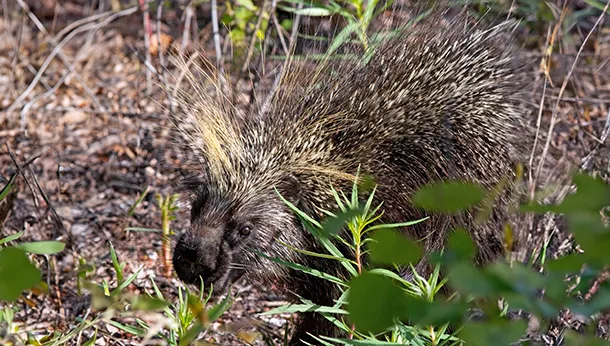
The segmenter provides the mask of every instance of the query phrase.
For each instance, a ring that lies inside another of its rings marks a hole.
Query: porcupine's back
[[[433,20],[417,25],[406,34],[390,40],[377,49],[369,63],[355,62],[328,63],[315,70],[295,68],[286,72],[287,77],[265,119],[269,133],[265,146],[276,148],[287,158],[282,166],[296,174],[307,186],[300,200],[319,206],[332,200],[324,171],[355,173],[360,165],[361,171],[372,176],[378,185],[377,199],[384,202],[384,222],[399,222],[413,220],[425,215],[410,206],[410,194],[423,184],[442,179],[463,179],[481,183],[487,187],[495,186],[503,179],[511,179],[517,162],[525,158],[529,136],[521,95],[523,82],[517,69],[518,63],[512,58],[509,37],[513,24],[506,24],[486,30],[465,29],[462,22],[457,20],[444,26]],[[426,251],[439,250],[449,226],[463,225],[472,230],[479,247],[479,261],[494,259],[502,250],[502,222],[506,221],[506,200],[499,200],[488,224],[475,227],[469,214],[452,219],[436,216],[416,227],[409,229],[419,237],[426,237]],[[333,179],[335,184],[350,185],[349,181]]]

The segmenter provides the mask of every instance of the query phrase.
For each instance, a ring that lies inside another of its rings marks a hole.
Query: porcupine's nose
[[[208,281],[214,274],[216,268],[218,249],[212,246],[206,246],[202,239],[193,235],[192,233],[186,231],[179,239],[174,249],[173,260],[174,269],[179,278],[186,283],[196,284],[200,284],[200,276],[204,281]]]

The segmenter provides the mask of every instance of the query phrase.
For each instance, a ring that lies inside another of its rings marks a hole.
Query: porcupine
[[[476,263],[480,264],[495,260],[503,254],[503,223],[507,221],[507,198],[501,196],[495,203],[488,222],[475,224],[473,212],[450,216],[426,213],[412,204],[411,197],[418,188],[432,182],[453,179],[476,182],[489,189],[514,176],[514,166],[524,158],[527,128],[520,92],[523,84],[510,42],[513,25],[509,22],[487,28],[467,28],[457,19],[443,26],[437,19],[419,23],[405,33],[388,39],[378,46],[369,60],[325,61],[312,71],[289,63],[267,111],[252,118],[241,116],[225,98],[205,91],[202,83],[183,65],[191,92],[178,86],[177,99],[178,108],[172,118],[188,146],[200,160],[202,180],[193,190],[190,227],[178,238],[174,251],[173,263],[178,277],[186,283],[200,284],[200,277],[219,294],[244,275],[255,281],[276,285],[321,305],[332,305],[339,291],[334,284],[286,267],[258,256],[250,249],[342,277],[347,275],[338,261],[300,254],[280,243],[319,253],[325,251],[280,197],[278,193],[304,212],[320,220],[324,217],[318,208],[335,211],[337,207],[330,188],[350,188],[356,172],[371,177],[376,184],[375,205],[382,203],[383,216],[377,222],[394,223],[429,217],[427,221],[401,229],[407,236],[422,240],[425,253],[441,250],[451,229],[462,227],[470,231],[477,246]],[[317,313],[303,313],[297,321],[290,344],[304,340],[313,341],[307,334],[337,336],[334,326]],[[423,260],[416,268],[424,273],[429,269]],[[406,268],[399,274],[409,277]]]

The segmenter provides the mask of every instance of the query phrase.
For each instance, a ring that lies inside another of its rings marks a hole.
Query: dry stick
[[[162,4],[162,0],[157,0],[157,19],[156,17],[157,25],[156,31],[157,33],[157,38],[158,46],[157,44],[158,52],[158,59],[159,59],[161,79],[166,81],[165,74],[167,69],[163,52],[161,48],[161,26],[162,8],[163,8]],[[173,104],[170,93],[166,92],[168,99],[169,104],[171,105]],[[169,109],[165,109],[166,116]]]
[[[261,78],[266,75],[265,62],[265,56],[266,46],[264,40],[270,36],[272,25],[269,25],[269,21],[271,21],[271,18],[269,18],[267,27],[264,33],[263,40],[261,43],[262,48],[258,58],[257,66],[259,62],[261,66],[261,71],[259,72],[255,71],[254,78],[250,78],[250,82],[251,84],[248,107],[248,112],[250,112],[253,106],[256,102],[256,91],[260,83]],[[277,4],[277,0],[272,0],[271,7],[268,12],[270,17],[274,14]],[[265,9],[268,5],[268,1],[265,1],[261,10],[261,17],[265,14]],[[258,29],[253,33],[253,39],[252,44],[256,36],[256,32]],[[279,30],[277,34],[281,37],[282,34]],[[244,67],[248,67],[245,64]],[[253,46],[250,47],[253,49]]]
[[[55,55],[61,52],[62,47],[75,36],[83,32],[94,29],[98,29],[106,25],[121,16],[128,15],[137,11],[136,6],[120,12],[115,13],[111,15],[99,24],[89,24],[80,27],[74,30],[61,41],[57,43],[55,48],[42,65],[34,79],[28,88],[22,94],[22,99],[25,99],[33,89],[42,75],[50,64]],[[69,74],[73,72],[76,63],[79,59],[75,59],[75,62],[67,65],[69,72],[65,75],[64,75],[56,85],[41,96],[35,98],[26,104],[21,111],[21,130],[25,132],[25,121],[26,115],[30,107],[36,102],[43,97],[46,97],[55,91],[60,86],[61,86]],[[17,99],[9,109],[10,110],[18,105]],[[98,110],[102,113],[106,111],[103,107],[98,107]]]
[[[63,64],[67,67],[70,66],[70,61],[60,48],[58,48],[58,43],[48,32],[40,21],[29,9],[23,0],[17,0],[20,5],[28,15],[28,16],[34,23],[39,30],[50,38],[50,41],[55,47],[51,54],[51,58],[58,54]],[[74,75],[85,91],[99,109],[103,110],[105,109],[101,104],[95,95],[88,86],[82,77],[78,73]],[[14,110],[25,98],[32,91],[41,75],[40,71],[26,91],[19,96],[8,110]],[[45,61],[47,67],[50,62]],[[23,126],[24,119],[22,119],[22,124]],[[24,131],[23,127],[21,131]]]
[[[18,173],[22,176],[31,193],[32,193],[33,199],[34,204],[36,208],[39,208],[40,206],[35,192],[24,173],[22,169],[22,167],[16,160],[8,144],[9,143],[5,143],[6,146],[10,157],[11,157],[11,159],[15,165]],[[24,166],[28,165],[40,156],[38,155],[32,158],[26,162],[27,163],[22,166]]]
[[[19,45],[22,31],[21,26],[19,32],[19,38],[17,41],[13,36],[11,30],[12,29],[11,20],[9,15],[9,11],[8,7],[7,0],[2,1],[4,19],[7,28],[5,33],[8,37],[10,42],[13,47],[13,56],[11,62],[11,70],[16,72],[16,67],[18,59]],[[16,82],[14,77],[15,77],[13,72],[9,75],[10,77],[12,90],[10,91],[15,91]]]
[[[7,2],[7,0],[3,0],[2,7],[3,5],[3,12],[4,20],[6,24],[6,28],[5,33],[8,37],[11,42],[12,46],[16,48],[17,47],[17,43],[11,32],[12,27],[11,22],[11,20],[9,14],[9,10]],[[15,60],[16,55],[14,55],[13,60]]]
[[[548,40],[547,51],[548,54],[545,54],[545,58],[547,59],[547,63],[545,67],[544,74],[543,88],[541,97],[536,125],[536,133],[529,161],[528,168],[528,175],[530,186],[529,190],[530,200],[534,198],[536,184],[533,178],[532,172],[533,163],[536,150],[540,133],[542,114],[544,107],[544,103],[546,95],[546,91],[549,80],[549,74],[550,64],[552,49],[556,35],[557,29],[561,21],[561,20],[556,24],[555,29]]]
[[[38,101],[47,97],[54,93],[59,87],[63,85],[65,81],[70,75],[71,71],[73,71],[81,56],[86,49],[91,46],[91,41],[96,30],[91,30],[91,33],[88,35],[87,42],[80,50],[76,56],[73,63],[68,67],[68,70],[53,87],[47,88],[48,90],[44,93],[35,97],[31,100],[22,108],[21,113],[21,118],[22,120],[26,118],[27,113],[32,106],[38,102]],[[81,27],[80,30],[76,30],[73,35],[66,39],[69,40],[75,35],[81,32],[89,30],[91,24]],[[92,29],[98,28],[105,25],[103,24],[93,26]]]
[[[547,138],[539,164],[537,168],[536,177],[536,181],[539,178],[545,158],[549,150],[552,132],[554,127],[557,116],[560,101],[562,96],[565,91],[568,82],[574,70],[577,63],[579,57],[581,53],[589,39],[592,33],[597,27],[603,19],[610,6],[610,0],[604,7],[601,14],[585,38],[579,49],[572,65],[561,87],[556,104],[554,108],[551,121],[547,135]]]
[[[253,31],[251,40],[247,51],[247,55],[241,70],[242,74],[246,72],[251,59],[253,54],[255,42],[256,42],[257,38],[256,32],[260,29],[265,12],[265,10],[269,4],[269,0],[265,0],[262,6],[255,26]]]
[[[610,110],[606,115],[606,120],[604,128],[600,139],[598,143],[594,149],[582,160],[581,169],[588,171],[590,168],[590,164],[592,161],[592,159],[596,154],[599,149],[606,141],[610,133]]]
[[[283,31],[284,30],[279,23],[275,14],[276,13],[272,13],[272,18],[277,31],[280,42],[284,51],[284,54],[287,55],[289,54],[289,50],[284,38],[282,30]],[[275,3],[276,0],[274,0]]]
[[[184,26],[182,41],[179,52],[182,53],[186,47],[189,41],[190,29],[193,13],[192,5],[193,1],[190,1],[186,8],[185,19],[185,28]]]
[[[222,53],[220,44],[220,40],[218,20],[218,15],[217,0],[211,0],[211,4],[212,26],[213,30],[214,44],[216,56],[216,65],[219,70],[221,76],[223,73],[221,61]]]
[[[48,197],[40,185],[30,165],[33,161],[40,156],[36,156],[26,161],[26,163],[22,165],[19,164],[12,152],[8,144],[6,144],[7,149],[10,156],[18,171],[21,175],[33,194],[34,202],[37,208],[39,208],[39,204],[37,200],[36,195],[30,183],[26,177],[23,169],[27,169],[31,175],[33,179],[38,191],[47,205],[47,209],[51,211],[52,218],[57,227],[62,230],[67,237],[67,244],[70,248],[73,243],[71,234],[67,231],[63,225],[59,216],[52,205]]]
[[[148,0],[139,0],[141,10],[143,13],[143,24],[145,31],[144,35],[145,53],[146,62],[151,63],[150,43],[150,39],[152,35],[150,24],[150,18],[148,8]],[[151,93],[152,89],[152,76],[150,70],[146,69],[147,93]]]
[[[261,115],[264,115],[266,113],[272,102],[278,87],[283,76],[285,65],[288,64],[290,59],[287,59],[285,64],[281,65],[277,75],[275,79],[270,93],[261,108]],[[298,33],[298,29],[300,22],[301,15],[299,12],[295,17],[293,24],[290,40],[289,53],[293,51],[296,45],[296,38]],[[299,10],[303,8],[303,2],[299,2],[298,6]]]
[[[228,88],[228,83],[225,78],[223,65],[222,60],[222,52],[220,42],[220,38],[219,29],[217,0],[211,0],[211,4],[212,26],[213,30],[214,44],[216,56],[216,67],[218,70],[218,79],[220,83],[221,89],[224,93]],[[223,96],[218,95],[219,99]]]

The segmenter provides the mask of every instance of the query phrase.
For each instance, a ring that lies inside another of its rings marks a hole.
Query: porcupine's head
[[[214,82],[214,78],[208,77],[208,81],[199,81],[183,61],[178,66],[187,86],[176,87],[174,98],[177,107],[171,118],[179,133],[179,138],[199,161],[197,171],[201,173],[201,181],[188,189],[192,196],[190,226],[179,235],[173,254],[174,269],[181,280],[189,284],[200,285],[203,279],[207,290],[212,283],[214,295],[224,293],[227,287],[245,274],[257,281],[272,282],[287,275],[287,268],[256,254],[259,252],[286,260],[294,260],[295,252],[286,247],[286,243],[299,248],[304,248],[307,242],[299,220],[281,197],[297,205],[301,192],[301,180],[298,176],[298,161],[290,143],[299,142],[289,139],[290,131],[276,123],[248,120],[238,115],[229,103],[219,98],[214,90],[204,90],[205,83]],[[287,165],[297,170],[286,170]]]

